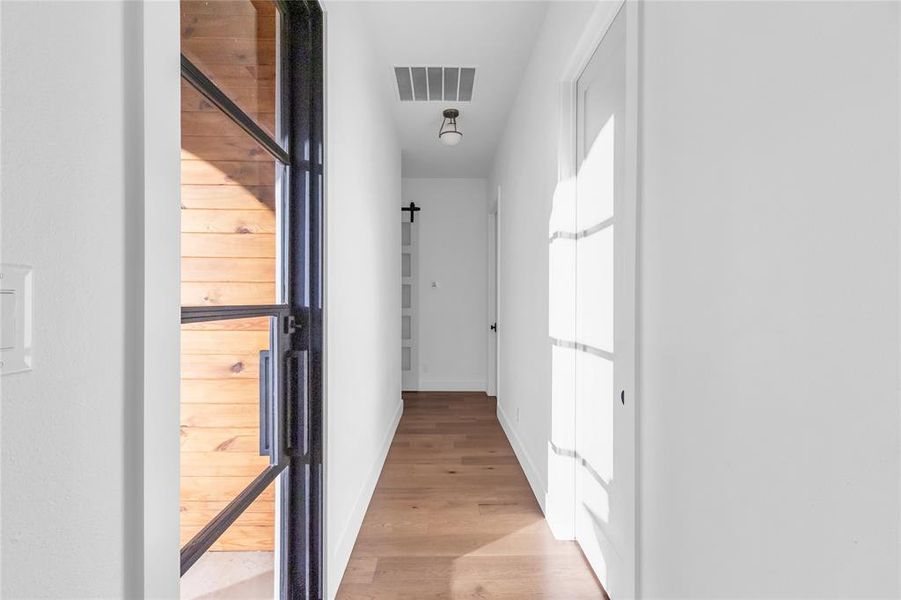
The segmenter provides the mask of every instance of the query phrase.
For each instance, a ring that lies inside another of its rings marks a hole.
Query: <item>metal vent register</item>
[[[472,67],[394,67],[400,101],[406,102],[413,101],[444,101],[467,102],[472,100],[476,68]]]

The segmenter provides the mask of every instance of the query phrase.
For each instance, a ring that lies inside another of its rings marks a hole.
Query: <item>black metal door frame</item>
[[[276,328],[271,349],[281,403],[274,403],[267,426],[272,458],[270,465],[181,549],[181,574],[185,573],[280,474],[281,571],[280,596],[288,599],[319,600],[322,596],[323,583],[322,472],[322,316],[323,166],[323,66],[322,11],[316,2],[280,0],[278,4],[281,17],[280,71],[281,75],[281,140],[275,140],[182,54],[182,77],[261,145],[288,171],[282,187],[282,207],[286,209],[286,236],[281,250],[285,256],[283,303],[263,306],[182,307],[182,323],[269,316]]]

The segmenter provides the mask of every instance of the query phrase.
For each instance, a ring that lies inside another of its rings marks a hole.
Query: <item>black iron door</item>
[[[322,370],[322,15],[317,3],[244,0],[218,2],[182,0],[182,406],[181,509],[183,546],[181,551],[182,597],[201,590],[205,580],[232,581],[231,592],[271,585],[273,598],[321,598],[322,512],[321,426]]]

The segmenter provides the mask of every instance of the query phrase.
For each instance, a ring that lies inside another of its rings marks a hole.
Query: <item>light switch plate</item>
[[[17,295],[14,290],[0,290],[0,350],[13,350],[16,346],[16,329]]]
[[[33,273],[31,267],[22,265],[2,264],[0,268],[0,375],[4,375],[31,370],[32,366],[32,318],[33,296]]]

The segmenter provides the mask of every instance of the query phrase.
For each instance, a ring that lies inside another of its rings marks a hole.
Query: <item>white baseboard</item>
[[[379,453],[372,465],[369,475],[360,490],[353,508],[337,541],[334,551],[328,553],[329,559],[327,567],[328,577],[326,598],[334,599],[347,566],[360,529],[386,459],[392,441],[403,412],[403,400],[398,403],[395,414],[383,440]]]
[[[497,413],[498,419],[526,476],[531,488],[542,511],[542,513],[547,514],[546,510],[547,504],[547,486],[540,476],[520,439],[516,434],[514,429],[506,414],[503,410],[500,401],[497,404]]]
[[[418,391],[435,392],[484,392],[486,388],[485,380],[426,380],[420,379]]]

